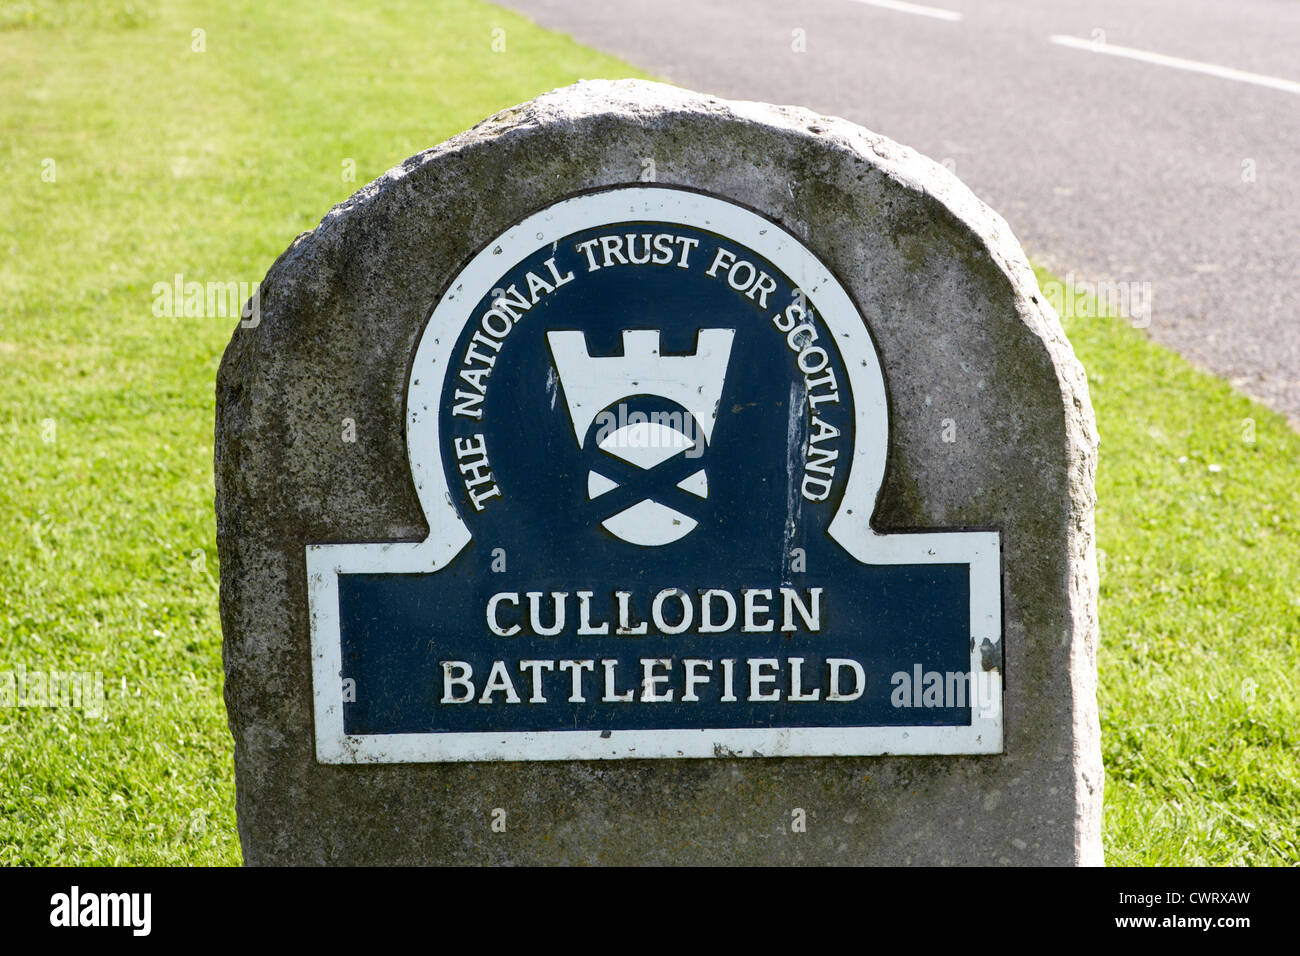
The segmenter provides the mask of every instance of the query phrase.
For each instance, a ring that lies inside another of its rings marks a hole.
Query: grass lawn
[[[1276,865],[1300,863],[1300,712],[1295,695],[1300,674],[1300,437],[1277,415],[1233,391],[1224,381],[1194,370],[1172,352],[1152,344],[1121,319],[1080,316],[1063,323],[1088,376],[1102,440],[1097,482],[1101,641],[1099,660],[1101,727],[1106,776],[1104,831],[1108,863],[1119,865]]]
[[[0,205],[0,670],[102,672],[104,720],[73,708],[0,708],[0,864],[237,864],[231,742],[222,701],[211,463],[214,375],[235,320],[154,317],[152,285],[185,279],[256,282],[292,238],[365,181],[499,109],[580,77],[639,75],[625,65],[474,0],[390,0],[364,13],[303,1],[229,3],[217,14],[197,2],[19,0],[0,9],[0,157],[6,181]],[[1294,807],[1300,806],[1300,734],[1295,693],[1300,653],[1300,437],[1274,416],[1110,318],[1075,318],[1066,326],[1089,373],[1103,437],[1098,516],[1102,564],[1101,704],[1107,773],[1106,843],[1112,864],[1300,862]],[[505,53],[491,49],[497,28],[504,29]]]

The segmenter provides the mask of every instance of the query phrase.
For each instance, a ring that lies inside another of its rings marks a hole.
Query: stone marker
[[[649,82],[583,82],[497,115],[370,183],[284,252],[262,283],[260,320],[236,331],[218,374],[216,478],[227,703],[235,747],[240,835],[247,863],[1099,863],[1102,774],[1095,693],[1096,593],[1093,516],[1096,433],[1083,372],[1006,224],[939,165],[850,123],[797,109],[724,101]]]

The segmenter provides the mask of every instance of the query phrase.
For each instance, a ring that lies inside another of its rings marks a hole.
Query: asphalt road
[[[1294,303],[1300,271],[1300,4],[1283,0],[1091,0],[1054,4],[1024,0],[930,0],[946,17],[889,9],[857,0],[654,0],[504,0],[539,24],[616,55],[670,82],[726,97],[796,104],[850,119],[948,164],[977,194],[1005,217],[1031,256],[1064,277],[1113,283],[1137,305],[1148,291],[1150,333],[1203,368],[1212,370],[1300,423],[1300,311]],[[1267,79],[1251,82],[1116,54],[1124,48],[1260,74]],[[1078,38],[1083,49],[1051,41],[1052,35]]]

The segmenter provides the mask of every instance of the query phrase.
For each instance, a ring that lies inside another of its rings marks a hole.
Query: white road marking
[[[924,16],[947,21],[959,21],[963,19],[963,15],[959,12],[905,2],[901,0],[853,0],[858,3],[894,11]]]
[[[1253,84],[1300,95],[1300,82],[1239,70],[1232,68],[1086,39],[1065,35],[1051,35],[1049,41],[1063,46],[1093,52],[1113,55],[1150,63]]]

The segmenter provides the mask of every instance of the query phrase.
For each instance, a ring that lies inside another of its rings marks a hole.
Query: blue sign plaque
[[[889,451],[887,387],[868,327],[844,288],[796,237],[771,220],[725,199],[683,189],[637,184],[569,197],[523,219],[469,260],[433,308],[410,363],[404,422],[411,473],[430,530],[424,541],[308,545],[317,753],[323,762],[367,762],[988,753],[1002,750],[1000,539],[996,530],[951,530],[880,534],[870,524]]]

